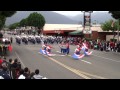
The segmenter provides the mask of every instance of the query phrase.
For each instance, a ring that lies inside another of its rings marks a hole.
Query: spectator
[[[17,68],[18,64],[18,59],[15,59],[13,64],[12,65],[13,68]]]
[[[11,78],[7,69],[6,63],[3,63],[2,66],[2,71],[0,71],[0,76],[1,76],[5,79],[11,79]]]
[[[9,62],[8,69],[11,70],[12,63],[12,59],[9,59]]]
[[[1,75],[0,78],[0,79],[4,79]]]
[[[42,79],[44,77],[39,74],[39,70],[37,68],[35,71],[35,75],[32,77],[35,79]]]
[[[11,78],[12,77],[11,72],[12,63],[12,59],[9,59],[8,67],[10,74]]]
[[[30,78],[28,79],[34,79],[34,77],[32,77],[36,74],[33,72],[30,74]]]
[[[25,76],[22,74],[24,74],[24,70],[22,68],[20,71],[20,77],[19,75],[18,79],[25,79]]]
[[[25,68],[24,69],[24,74],[23,74],[25,77],[25,79],[29,79],[30,75],[30,71],[27,67]]]
[[[13,38],[11,36],[10,40],[12,45]]]
[[[12,75],[13,79],[14,79],[18,78],[16,76],[16,70],[18,66],[18,60],[16,59],[15,58],[14,62],[11,67]]]
[[[0,58],[0,67],[2,65],[3,61],[1,57]]]

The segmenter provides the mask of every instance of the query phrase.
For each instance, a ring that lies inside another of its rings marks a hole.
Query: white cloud
[[[63,15],[72,16],[74,16],[82,13],[80,12],[82,11],[52,11]]]
[[[52,11],[63,15],[70,16],[75,16],[79,14],[83,14],[82,13],[81,11]],[[96,12],[108,12],[106,11],[93,11]]]

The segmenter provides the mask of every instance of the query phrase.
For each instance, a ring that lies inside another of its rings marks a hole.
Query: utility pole
[[[118,19],[118,43],[119,41],[119,29],[120,19]]]

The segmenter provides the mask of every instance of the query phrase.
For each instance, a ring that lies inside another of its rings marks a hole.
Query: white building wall
[[[110,41],[110,39],[113,39],[113,35],[106,35],[106,41]],[[118,39],[118,36],[116,34],[115,39]],[[120,41],[120,36],[119,39]]]

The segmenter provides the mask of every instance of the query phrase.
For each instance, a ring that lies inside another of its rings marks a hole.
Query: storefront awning
[[[82,35],[84,33],[81,31],[75,30],[77,31],[70,32],[69,35]]]

